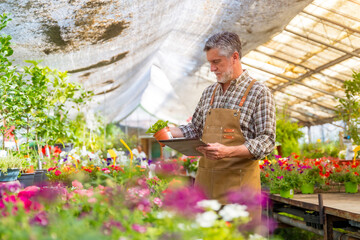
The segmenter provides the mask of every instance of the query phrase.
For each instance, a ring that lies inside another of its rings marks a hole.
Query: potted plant
[[[1,157],[0,158],[0,182],[14,181],[17,180],[20,170],[26,163],[25,160],[15,156],[10,152],[6,154],[5,154]]]
[[[20,172],[17,179],[24,188],[30,186],[34,184],[34,180],[35,174],[34,166],[32,165],[31,165],[24,168],[20,169]]]
[[[360,175],[359,177],[360,171],[359,165],[358,163],[354,163],[352,164],[344,165],[340,167],[340,165],[337,169],[336,172],[332,173],[331,180],[338,183],[343,183],[345,186],[345,192],[348,193],[357,193],[358,191],[358,185],[360,182]]]
[[[146,132],[147,133],[151,133],[155,134],[153,135],[156,139],[157,141],[161,140],[165,140],[173,138],[169,128],[168,125],[168,121],[158,120],[156,123],[151,126],[150,127]],[[159,142],[162,147],[166,146],[165,145]]]
[[[269,167],[270,171],[269,172],[269,177],[270,193],[274,194],[275,193],[280,193],[280,196],[287,198],[293,198],[295,188],[298,187],[298,183],[299,181],[297,172],[293,170],[295,168],[293,164],[289,164],[288,160],[286,158],[284,159],[279,159],[278,161],[274,161]]]
[[[303,168],[301,166],[300,169],[301,169],[298,176],[300,189],[303,194],[310,194],[314,193],[314,191],[315,185],[323,183],[324,181],[319,174],[319,169],[315,167],[312,167],[308,166]]]

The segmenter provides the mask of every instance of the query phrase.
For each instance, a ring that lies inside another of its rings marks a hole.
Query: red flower
[[[54,153],[56,153],[60,154],[62,152],[60,148],[57,146],[55,146],[54,149]]]
[[[62,173],[61,172],[60,170],[56,170],[54,174],[57,176],[58,176]]]
[[[268,172],[265,176],[265,177],[269,177],[269,173]]]
[[[57,166],[55,167],[49,168],[48,171],[49,172],[54,170],[58,168]]]
[[[50,148],[49,149],[50,152],[51,150],[51,146],[45,145],[47,146],[42,147],[42,151],[43,155],[46,155],[46,147]]]
[[[360,175],[356,172],[353,173],[357,176],[358,176]]]

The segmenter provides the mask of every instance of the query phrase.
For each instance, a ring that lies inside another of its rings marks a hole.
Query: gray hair
[[[236,51],[239,53],[239,59],[241,59],[242,55],[241,49],[242,51],[241,42],[239,37],[236,33],[228,32],[220,32],[222,33],[217,33],[213,35],[209,38],[205,44],[204,51],[209,51],[210,49],[217,48],[222,52],[223,52],[224,56],[229,57]]]

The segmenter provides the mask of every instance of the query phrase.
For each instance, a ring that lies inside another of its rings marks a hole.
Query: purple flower
[[[275,171],[272,167],[271,170],[273,173]]]
[[[146,231],[147,230],[145,226],[142,226],[138,224],[133,224],[132,226],[133,227],[131,228],[137,232],[141,233],[145,233]]]
[[[277,176],[278,179],[283,179],[283,176]]]

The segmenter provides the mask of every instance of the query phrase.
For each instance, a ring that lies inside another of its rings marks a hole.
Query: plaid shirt
[[[260,159],[272,152],[275,146],[276,128],[275,107],[273,98],[271,92],[263,83],[256,81],[249,93],[246,100],[241,108],[240,119],[240,126],[245,139],[244,144],[255,159]],[[229,87],[224,94],[220,84],[216,91],[212,108],[240,109],[239,103],[247,88],[253,79],[250,76],[246,69],[239,77],[231,82]],[[207,113],[210,107],[210,103],[213,92],[218,83],[214,83],[205,89],[192,117],[192,122],[187,125],[178,126],[186,138],[202,138],[203,130]]]

